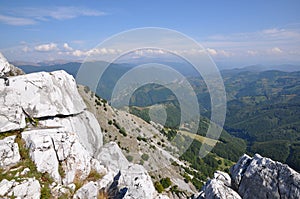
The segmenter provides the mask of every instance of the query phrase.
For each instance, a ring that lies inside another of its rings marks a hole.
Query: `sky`
[[[195,40],[205,48],[214,61],[219,64],[230,67],[238,67],[256,64],[300,64],[300,0],[259,0],[239,1],[228,0],[224,1],[210,0],[159,0],[146,1],[142,0],[92,0],[86,1],[80,0],[64,1],[58,0],[46,1],[34,0],[21,1],[1,0],[0,9],[0,26],[1,34],[0,51],[11,61],[37,62],[59,60],[68,60],[73,61],[82,60],[91,53],[96,46],[111,36],[131,29],[147,27],[157,27],[171,29],[182,33]],[[116,49],[109,48],[96,51],[101,55],[120,52]]]

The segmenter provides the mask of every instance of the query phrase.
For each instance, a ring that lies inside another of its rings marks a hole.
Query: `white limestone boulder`
[[[25,118],[23,110],[32,117],[37,118],[55,116],[62,116],[75,115],[83,112],[86,107],[78,92],[75,79],[64,71],[56,71],[50,73],[42,72],[13,77],[9,77],[10,85],[6,86],[0,83],[0,132],[18,129],[25,127]]]
[[[40,198],[41,194],[41,187],[38,180],[37,180],[33,178],[28,178],[21,182],[17,182],[13,180],[11,181],[9,181],[5,179],[0,182],[0,196],[6,196],[11,197],[13,196],[19,198],[38,199]]]
[[[97,199],[99,193],[98,184],[92,181],[90,182],[89,182],[76,191],[76,192],[73,197],[75,199]]]
[[[127,199],[131,199],[150,198],[154,198],[158,195],[157,194],[150,176],[143,166],[137,164],[131,165],[126,169],[122,169],[121,171],[121,175],[119,183],[120,188],[125,187],[128,189],[126,193],[124,198]]]
[[[43,129],[26,131],[22,133],[22,138],[26,141],[26,145],[30,150],[30,156],[36,164],[38,171],[43,172],[41,173],[47,172],[59,183],[66,185],[73,183],[75,179],[76,180],[80,181],[85,179],[89,174],[92,169],[93,169],[100,173],[105,174],[107,170],[100,164],[98,160],[94,159],[81,143],[79,142],[79,138],[75,132],[69,132],[61,128],[55,128],[53,129]],[[63,169],[64,176],[61,176],[59,172],[59,166],[61,173]]]
[[[62,180],[58,171],[59,163],[53,142],[53,139],[50,132],[46,130],[35,130],[33,131],[26,131],[22,133],[22,138],[26,141],[26,145],[29,149],[30,156],[36,165],[39,172],[44,173],[46,172],[50,174],[50,175],[55,181],[59,182]]]
[[[241,199],[240,195],[230,187],[231,185],[231,180],[230,176],[226,173],[220,171],[216,171],[214,174],[214,178],[208,181],[202,189],[202,190],[197,198],[200,199]]]
[[[247,158],[246,164],[244,163],[246,159],[242,157],[235,166],[231,168],[231,172],[234,174],[232,177],[239,194],[244,198],[282,198],[300,198],[300,174],[295,171],[286,165],[261,156],[259,154],[255,154],[254,158]],[[235,175],[240,172],[242,174]]]
[[[128,160],[126,158],[123,154],[121,149],[119,147],[115,142],[110,142],[106,144],[100,149],[100,151],[97,156],[97,158],[104,166],[108,168],[109,171],[113,171],[116,174],[119,170],[126,169],[128,168],[129,164]]]
[[[44,126],[49,127],[63,127],[66,131],[71,132],[76,132],[79,138],[80,143],[82,143],[82,144],[91,155],[96,156],[103,144],[103,137],[100,126],[97,120],[93,114],[87,111],[83,111],[83,112],[77,115],[75,115],[67,117],[55,117],[45,120],[40,120],[39,123]]]
[[[7,137],[2,140],[0,140],[0,168],[1,168],[13,165],[19,162],[21,157],[20,157],[18,144],[14,142],[16,141],[15,140],[16,136],[10,136],[8,137]]]
[[[0,74],[3,73],[9,73],[10,71],[10,65],[6,58],[4,57],[2,53],[0,53]]]

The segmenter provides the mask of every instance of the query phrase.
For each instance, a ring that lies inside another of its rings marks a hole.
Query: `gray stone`
[[[230,186],[231,185],[231,181],[230,176],[226,173],[220,171],[216,171],[214,174],[214,178],[208,181],[205,185],[197,198],[200,199],[241,199],[241,198],[237,192],[233,190]]]
[[[78,92],[74,78],[64,71],[57,71],[49,73],[42,72],[13,77],[9,77],[10,85],[6,86],[0,83],[0,132],[24,128],[25,119],[23,110],[32,117],[36,118],[54,116],[58,115],[63,116],[74,115],[83,112],[86,107]]]
[[[102,164],[107,167],[109,171],[114,171],[115,175],[119,170],[123,169],[127,169],[129,165],[129,163],[125,156],[123,154],[121,150],[118,145],[114,142],[112,142],[105,144],[100,150],[100,151],[97,156],[97,158],[101,163]]]
[[[21,157],[20,157],[18,144],[14,142],[16,136],[10,136],[8,137],[7,137],[2,140],[0,140],[0,167],[5,167],[13,165],[19,162]]]
[[[100,164],[98,160],[94,159],[90,154],[83,146],[79,141],[78,135],[74,132],[70,132],[66,131],[62,128],[54,129],[43,129],[26,131],[22,133],[22,138],[26,141],[26,145],[30,150],[30,155],[37,167],[38,171],[43,172],[41,173],[47,172],[59,183],[67,185],[74,182],[74,180],[84,180],[89,174],[92,169],[93,169],[100,173],[105,174],[107,170]],[[59,165],[66,175],[61,179],[59,172]]]
[[[37,180],[33,178],[28,178],[21,182],[17,182],[13,180],[11,181],[9,181],[5,179],[0,182],[0,196],[9,196],[9,197],[13,196],[21,198],[35,199],[39,199],[41,195],[41,187],[38,180]]]
[[[72,197],[75,199],[87,199],[85,198],[92,199],[97,199],[98,193],[99,193],[98,188],[98,187],[97,183],[90,181],[92,182],[89,182],[76,191],[75,195]]]
[[[244,198],[300,198],[300,174],[295,171],[286,165],[279,162],[276,162],[268,158],[262,157],[257,154],[251,159],[250,163],[244,172],[241,179],[238,187],[238,191],[240,195]],[[235,166],[232,170],[235,174],[237,170],[245,170],[240,167]],[[240,181],[235,179],[233,178],[234,181]],[[243,164],[239,164],[243,167]],[[239,175],[236,176],[239,177]]]
[[[60,118],[56,117],[45,120],[40,121],[40,124],[46,127],[62,127],[66,130],[64,131],[72,132],[76,132],[79,138],[80,143],[81,143],[92,156],[96,156],[103,144],[103,137],[100,126],[97,120],[93,114],[87,111],[83,111],[83,112],[77,115],[75,115],[67,117]]]

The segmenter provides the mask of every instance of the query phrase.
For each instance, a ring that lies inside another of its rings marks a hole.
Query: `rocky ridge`
[[[277,198],[279,199],[284,198],[288,199],[295,198],[293,199],[300,198],[300,174],[293,170],[287,165],[256,154],[253,158],[247,155],[243,155],[235,165],[230,169],[231,177],[226,173],[218,171],[214,174],[214,178],[208,181],[197,198],[202,199],[206,198],[208,199],[213,198],[213,199],[217,198],[222,199],[233,198],[240,199],[238,198],[252,199]]]
[[[9,77],[9,85],[5,84],[4,79],[0,79],[0,161],[1,167],[0,196],[6,198],[10,197],[29,198],[57,198],[61,197],[68,198],[97,198],[106,197],[115,198],[119,197],[126,198],[168,198],[157,193],[149,175],[143,166],[131,163],[125,157],[116,143],[112,142],[103,145],[103,137],[100,126],[93,114],[86,110],[86,106],[79,94],[74,78],[63,71],[56,71],[51,73],[42,72],[33,74]],[[8,62],[1,56],[0,63],[2,72],[9,76]]]

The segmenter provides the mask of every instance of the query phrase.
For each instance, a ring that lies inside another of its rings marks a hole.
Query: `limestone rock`
[[[17,182],[13,180],[11,181],[9,181],[5,179],[0,182],[0,196],[13,196],[22,198],[35,199],[39,199],[41,194],[41,187],[39,183],[36,179],[32,178],[29,178],[21,182]]]
[[[201,198],[210,199],[241,199],[241,198],[238,193],[233,190],[230,186],[231,185],[231,181],[230,176],[226,173],[219,171],[218,171],[214,173],[214,178],[208,181],[201,191],[200,196],[198,196],[198,199],[203,199]]]
[[[14,142],[16,136],[10,136],[8,137],[7,137],[2,140],[0,140],[0,167],[4,167],[13,165],[19,162],[20,161],[20,157],[18,144]]]
[[[6,58],[4,57],[2,53],[0,53],[0,73],[9,73],[10,71],[10,65]]]
[[[103,137],[100,126],[98,122],[93,114],[87,111],[83,111],[83,112],[77,115],[75,115],[67,117],[60,118],[58,117],[50,118],[46,120],[41,120],[39,123],[44,126],[49,127],[63,127],[66,131],[71,132],[76,132],[79,138],[79,140],[86,149],[91,155],[96,156],[103,144]]]
[[[105,168],[100,165],[99,161],[93,158],[90,154],[83,146],[79,141],[77,134],[73,132],[68,132],[63,129],[43,129],[27,131],[23,132],[22,135],[23,139],[26,141],[26,145],[30,148],[30,155],[37,167],[38,171],[43,172],[43,173],[47,171],[58,183],[61,183],[61,177],[62,177],[62,183],[66,185],[73,183],[75,179],[80,181],[85,179],[89,174],[92,169],[93,169],[99,172],[106,172]],[[60,176],[59,168],[60,166],[60,173],[63,169],[64,177]]]
[[[121,150],[118,145],[114,142],[112,142],[105,144],[100,150],[100,151],[97,156],[97,158],[102,164],[108,168],[108,170],[113,171],[116,173],[120,170],[123,169],[127,169],[129,165],[129,163],[125,156],[123,154]]]
[[[241,157],[240,157],[239,161],[234,165],[230,168],[230,172],[232,177],[232,184],[233,188],[237,190],[241,181],[242,178],[252,159],[251,157],[245,154]]]
[[[134,165],[130,165],[127,169],[121,169],[120,187],[125,187],[128,189],[126,193],[124,198],[127,199],[151,198],[155,198],[157,194],[157,193],[152,182],[151,178],[148,173],[143,166],[135,164]]]
[[[280,198],[300,198],[300,174],[295,171],[285,164],[280,163],[256,154],[253,158],[252,158],[247,155],[243,155],[235,165],[230,168],[231,180],[227,174],[220,172],[216,172],[213,179],[207,182],[197,198],[241,198],[249,199]]]
[[[82,112],[86,107],[81,97],[79,96],[74,78],[70,75],[63,71],[57,71],[50,73],[42,72],[29,74],[20,76],[10,77],[10,86],[5,86],[4,84],[0,84],[0,111],[5,107],[9,107],[13,109],[12,111],[17,111],[21,108],[32,117],[36,118],[63,115],[74,115]],[[6,116],[6,112],[1,111],[0,115]],[[20,115],[18,118],[23,119]],[[20,120],[18,123],[22,123]]]
[[[262,157],[257,154],[252,158],[248,159],[242,157],[237,164],[230,170],[235,174],[240,173],[240,175],[233,175],[233,181],[238,189],[239,194],[244,198],[300,198],[300,174],[295,171],[286,165],[279,162],[276,162],[268,158]],[[235,182],[239,182],[238,184]]]
[[[131,199],[150,198],[148,199],[161,198],[169,198],[162,195],[158,195],[155,189],[150,176],[143,166],[135,164],[131,164],[126,168],[124,168],[120,171],[111,179],[111,171],[98,182],[98,187],[104,188],[109,197],[118,198]],[[110,183],[107,183],[109,179],[110,179]]]
[[[89,182],[76,191],[75,195],[72,197],[75,199],[87,199],[85,198],[93,199],[97,199],[98,193],[99,193],[98,188],[98,187],[97,183],[90,181],[92,182]]]
[[[0,133],[3,132],[14,130],[16,130],[25,128],[26,124],[25,119],[25,114],[23,113],[22,109],[19,105],[3,106],[2,106],[4,102],[5,96],[7,94],[0,92]]]

